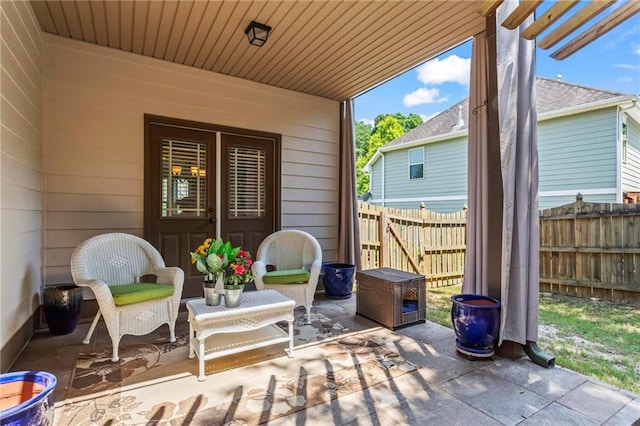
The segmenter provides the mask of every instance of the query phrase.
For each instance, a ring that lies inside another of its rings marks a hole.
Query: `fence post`
[[[379,225],[379,229],[378,230],[380,242],[379,264],[381,268],[387,266],[387,260],[386,237],[386,224],[387,220],[385,207],[384,206],[381,210]]]
[[[578,193],[575,198],[575,211],[574,209],[575,214],[577,214],[581,213],[584,205],[582,193]]]
[[[420,216],[422,220],[420,231],[421,247],[420,259],[422,263],[423,274],[429,281],[430,273],[430,269],[427,260],[426,250],[427,236],[427,229],[429,225],[427,224],[428,214],[424,202],[421,202],[420,207]]]

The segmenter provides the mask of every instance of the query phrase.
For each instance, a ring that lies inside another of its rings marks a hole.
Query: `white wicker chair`
[[[320,244],[312,235],[300,230],[282,230],[269,235],[259,246],[252,268],[256,290],[273,289],[295,300],[296,306],[304,306],[307,314],[307,323],[311,322],[310,313],[317,285],[322,263],[322,250]],[[272,265],[278,270],[287,270],[304,268],[310,273],[308,282],[296,284],[264,284],[263,277],[267,272],[267,265]]]
[[[76,285],[89,287],[95,295],[99,308],[83,343],[87,345],[102,314],[112,341],[113,352],[112,361],[118,361],[118,345],[123,335],[146,335],[164,324],[168,324],[171,342],[175,342],[175,325],[178,313],[184,279],[183,270],[177,267],[166,267],[160,253],[149,243],[140,237],[123,233],[108,233],[93,237],[83,242],[74,250],[71,260],[71,270],[73,279]],[[146,275],[155,275],[157,283],[170,284],[174,287],[172,296],[128,304],[116,305],[110,287],[141,282],[140,278]]]

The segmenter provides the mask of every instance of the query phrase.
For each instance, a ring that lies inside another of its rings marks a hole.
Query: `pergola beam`
[[[513,11],[502,23],[502,26],[508,29],[512,30],[517,28],[534,11],[544,0],[523,0]]]
[[[630,1],[581,34],[577,36],[563,47],[553,53],[551,57],[558,60],[564,59],[598,38],[628,19],[640,12],[640,1]]]
[[[598,14],[613,4],[617,0],[610,0],[602,1],[594,0],[575,14],[564,23],[548,35],[538,42],[538,48],[547,49],[553,46]],[[628,3],[635,3],[634,0]]]
[[[539,17],[521,33],[521,36],[528,40],[532,40],[569,11],[573,7],[581,0],[567,0],[565,1],[559,1],[553,4],[543,15]]]

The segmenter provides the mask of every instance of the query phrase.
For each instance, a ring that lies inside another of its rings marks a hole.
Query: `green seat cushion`
[[[127,284],[114,286],[109,287],[116,306],[120,306],[169,297],[174,294],[174,289],[173,285],[167,284],[143,283],[135,283],[131,284]]]
[[[304,269],[281,270],[277,270],[266,273],[263,277],[263,282],[266,284],[288,284],[305,283],[309,281],[310,274],[308,270]]]

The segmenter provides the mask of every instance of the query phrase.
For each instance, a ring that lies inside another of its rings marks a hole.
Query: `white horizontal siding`
[[[0,1],[0,82],[0,95],[2,99],[0,107],[0,284],[0,349],[25,324],[39,307],[39,295],[41,287],[42,208],[41,139],[42,117],[41,105],[42,87],[42,41],[40,29],[29,3]]]
[[[640,124],[634,121],[631,117],[627,117],[627,159],[622,168],[622,191],[636,192],[640,191]]]
[[[339,103],[332,101],[158,60],[45,34],[46,76],[48,82],[44,96],[45,152],[44,159],[47,187],[45,223],[45,279],[49,282],[70,278],[68,267],[70,252],[81,240],[98,233],[120,230],[141,235],[143,225],[144,113],[272,133],[282,134],[281,181],[281,224],[283,228],[301,228],[318,237],[327,258],[335,257],[337,247]]]

